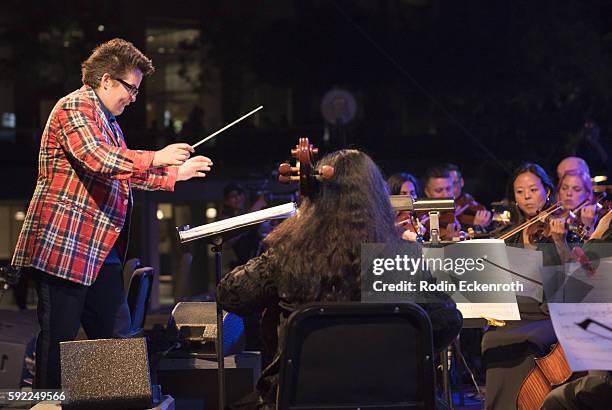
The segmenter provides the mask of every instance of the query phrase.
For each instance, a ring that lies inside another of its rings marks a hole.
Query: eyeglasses
[[[120,82],[126,89],[131,97],[135,97],[138,95],[139,91],[138,87],[135,86],[119,78],[116,78],[116,80]]]

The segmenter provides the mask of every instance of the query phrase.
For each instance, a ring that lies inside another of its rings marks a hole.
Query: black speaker
[[[135,338],[131,339],[107,339],[66,342],[60,343],[62,388],[66,391],[68,397],[64,408],[73,409],[108,409],[112,408],[131,409],[139,409],[150,408],[152,403],[152,393],[146,344],[144,338]]]
[[[212,302],[180,302],[173,309],[170,320],[169,327],[174,329],[179,340],[191,344],[192,349],[197,345],[201,346],[198,350],[203,353],[213,354],[216,350],[217,323],[216,308],[216,303]],[[229,355],[237,353],[243,350],[245,341],[244,332],[244,323],[242,318],[232,313],[223,312],[223,343],[224,355]]]
[[[14,389],[19,390],[22,380],[24,360],[26,348],[26,344],[18,342],[13,342],[0,340],[0,388],[5,389]],[[0,332],[5,331],[0,323]]]
[[[23,378],[26,373],[24,365],[26,353],[29,349],[31,353],[34,349],[35,339],[39,329],[35,322],[35,318],[16,312],[1,311],[0,314],[0,389],[14,389],[18,390],[21,387]]]

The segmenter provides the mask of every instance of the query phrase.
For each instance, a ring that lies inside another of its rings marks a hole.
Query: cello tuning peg
[[[291,173],[292,172],[292,168],[290,164],[286,163],[283,163],[279,165],[278,170],[281,175],[287,175]]]

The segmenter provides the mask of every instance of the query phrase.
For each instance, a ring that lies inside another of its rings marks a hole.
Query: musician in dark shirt
[[[275,352],[272,362],[263,372],[257,386],[261,406],[273,408],[276,398],[280,357],[286,323],[290,313],[305,303],[316,301],[327,302],[360,301],[360,268],[362,243],[375,242],[397,243],[401,240],[394,224],[394,214],[389,201],[385,183],[377,166],[366,154],[356,150],[341,150],[325,156],[318,164],[318,168],[328,164],[335,169],[333,178],[320,183],[315,193],[303,199],[296,215],[279,225],[266,239],[268,250],[260,256],[235,269],[224,277],[217,288],[217,299],[225,310],[243,315],[256,311],[267,310],[262,324],[268,350]],[[442,295],[434,302],[421,305],[429,314],[433,327],[434,348],[440,350],[456,337],[462,325],[462,318],[452,301]]]

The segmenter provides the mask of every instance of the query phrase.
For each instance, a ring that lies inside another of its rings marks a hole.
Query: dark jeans
[[[75,340],[81,324],[90,339],[112,338],[116,334],[115,323],[118,315],[126,309],[127,303],[123,287],[122,266],[117,264],[104,264],[96,280],[90,287],[53,276],[35,269],[31,270],[31,277],[36,283],[38,298],[37,314],[41,330],[38,336],[36,350],[36,375],[34,387],[40,389],[57,389],[61,387],[59,342]]]
[[[590,409],[599,410],[610,409],[610,405],[612,400],[612,373],[604,371],[590,371],[588,375],[581,377],[576,380],[562,385],[554,389],[546,398],[542,406],[542,410],[561,410]]]

